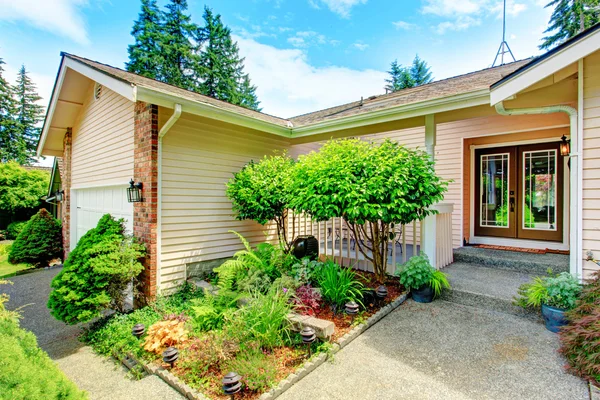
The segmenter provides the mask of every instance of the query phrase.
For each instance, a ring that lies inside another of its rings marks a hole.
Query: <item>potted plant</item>
[[[554,276],[550,270],[548,276],[542,277],[535,277],[532,282],[521,285],[518,291],[518,295],[515,299],[514,303],[519,306],[526,308],[541,308],[541,313],[547,329],[552,332],[557,333],[561,327],[567,324],[567,319],[564,313],[574,308],[577,300],[582,290],[582,286],[577,278],[566,271]]]
[[[426,255],[412,256],[406,263],[397,269],[396,273],[399,277],[400,283],[406,288],[410,289],[413,300],[420,303],[428,303],[433,301],[433,299],[441,295],[442,289],[450,287],[446,274],[434,268],[430,263]]]

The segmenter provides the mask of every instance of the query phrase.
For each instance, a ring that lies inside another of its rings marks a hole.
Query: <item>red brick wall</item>
[[[59,162],[59,168],[62,190],[64,191],[62,204],[60,204],[62,220],[63,245],[64,253],[64,257],[63,261],[66,259],[70,251],[70,211],[71,195],[70,191],[71,185],[71,166],[72,144],[72,132],[71,128],[68,128],[63,140],[63,155]]]
[[[140,280],[140,289],[146,300],[153,298],[156,294],[157,286],[157,199],[158,184],[158,106],[138,101],[135,106],[134,117],[134,182],[142,182],[143,186],[142,193],[143,201],[134,203],[133,235],[146,245],[147,253],[143,263],[145,267]]]

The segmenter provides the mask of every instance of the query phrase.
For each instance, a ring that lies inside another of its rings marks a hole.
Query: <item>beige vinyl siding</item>
[[[435,150],[436,170],[443,179],[452,181],[449,185],[444,201],[455,204],[452,218],[453,244],[454,248],[462,246],[463,237],[460,233],[467,234],[461,230],[470,223],[469,219],[470,200],[468,194],[469,183],[468,179],[470,159],[465,156],[471,153],[464,149],[464,139],[512,133],[521,133],[515,140],[527,140],[533,137],[527,132],[568,124],[568,117],[561,114],[552,114],[548,115],[512,116],[495,116],[471,119],[437,125],[437,138]],[[463,204],[462,199],[465,194],[464,204],[465,210],[465,219],[463,219]],[[500,136],[500,141],[504,141]]]
[[[600,52],[595,53],[584,59],[584,85],[583,128],[583,252],[592,251],[596,258],[600,258]],[[592,262],[584,262],[584,276],[589,277],[592,272],[600,268]]]
[[[73,127],[72,162],[72,184],[73,188],[104,185],[125,185],[133,176],[133,164],[134,152],[133,148],[134,126],[134,103],[103,86],[100,98],[94,100],[93,93],[94,84],[91,83],[80,113]]]
[[[239,239],[227,230],[236,230],[253,244],[265,241],[265,231],[272,240],[275,234],[274,227],[263,226],[251,221],[238,221],[234,218],[231,203],[225,194],[227,181],[249,161],[259,159],[275,150],[282,150],[290,147],[287,139],[221,123],[184,113],[163,139],[162,156],[162,187],[161,268],[160,275],[161,289],[168,289],[185,279],[186,264],[230,257],[237,251],[243,248]],[[159,119],[161,123],[170,116],[159,109]]]

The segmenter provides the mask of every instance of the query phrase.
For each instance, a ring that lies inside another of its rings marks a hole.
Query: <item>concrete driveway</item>
[[[549,332],[542,325],[515,316],[485,311],[442,301],[423,305],[409,300],[334,356],[334,363],[325,363],[281,396],[281,400],[330,399],[438,399],[442,400],[491,399],[530,400],[537,399],[576,400],[589,398],[587,386],[582,380],[564,372],[562,359],[556,352],[559,343],[556,335]]]
[[[180,400],[182,396],[156,376],[149,376],[141,380],[128,379],[126,370],[109,359],[94,354],[90,347],[84,346],[77,338],[80,332],[80,327],[67,325],[53,318],[46,306],[51,280],[61,271],[57,269],[41,270],[27,274],[8,278],[14,285],[0,285],[0,293],[7,293],[12,297],[6,306],[10,310],[19,309],[22,315],[21,326],[31,331],[37,336],[39,345],[46,351],[64,373],[82,389],[88,391],[90,399],[122,400],[141,399]]]

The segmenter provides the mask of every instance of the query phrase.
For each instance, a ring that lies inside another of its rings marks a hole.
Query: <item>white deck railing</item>
[[[311,235],[316,237],[320,245],[319,255],[331,258],[342,265],[351,266],[360,270],[373,271],[372,263],[360,252],[354,236],[342,218],[334,218],[325,222],[313,222],[310,217],[304,214],[294,214],[290,212],[287,228],[289,238],[301,235]],[[421,244],[425,240],[424,221],[414,221],[409,224],[394,227],[395,238],[388,242],[388,255],[387,272],[393,274],[396,269],[395,265],[405,263],[411,256],[421,254]],[[429,218],[436,218],[436,233],[435,237],[436,243],[436,267],[441,269],[452,262],[452,205],[439,204],[435,206],[439,213]]]

